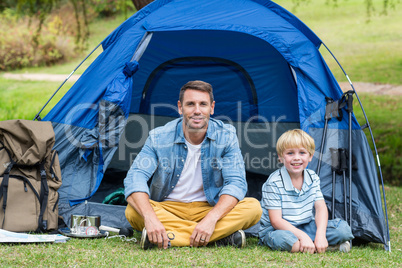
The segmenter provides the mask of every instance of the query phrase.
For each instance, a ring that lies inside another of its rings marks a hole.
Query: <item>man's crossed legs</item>
[[[149,200],[158,218],[164,226],[170,240],[171,246],[177,247],[190,246],[190,237],[195,227],[208,213],[214,207],[205,202],[197,202],[187,203],[168,201],[158,202]],[[216,223],[215,230],[210,239],[210,242],[215,242],[229,236],[239,230],[244,230],[249,228],[256,224],[260,219],[262,212],[260,204],[258,200],[254,198],[245,198],[236,205],[230,212]],[[127,219],[135,230],[142,231],[145,226],[143,218],[128,204],[125,214]]]

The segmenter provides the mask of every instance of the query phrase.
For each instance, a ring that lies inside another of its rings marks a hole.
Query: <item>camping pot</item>
[[[71,215],[71,224],[70,222],[71,228],[71,233],[76,234],[84,234],[88,235],[89,233],[94,234],[98,234],[99,230],[99,227],[101,223],[101,217],[99,216],[95,216],[75,215]]]

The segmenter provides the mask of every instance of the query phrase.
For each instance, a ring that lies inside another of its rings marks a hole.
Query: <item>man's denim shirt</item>
[[[141,151],[135,159],[124,181],[125,193],[126,198],[134,192],[144,192],[148,194],[152,200],[160,202],[164,200],[173,190],[179,179],[185,163],[187,155],[187,149],[183,132],[182,121],[181,117],[170,122],[163,126],[150,131],[149,136]],[[224,194],[230,195],[240,200],[244,198],[247,191],[247,186],[244,163],[240,150],[235,130],[233,126],[211,118],[209,122],[206,137],[202,143],[201,150],[201,166],[204,191],[209,204],[213,206],[218,202],[220,196]],[[148,181],[151,179],[150,187],[148,187]]]

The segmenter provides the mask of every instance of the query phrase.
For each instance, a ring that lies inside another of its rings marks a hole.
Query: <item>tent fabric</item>
[[[122,71],[110,83],[105,90],[101,99],[96,103],[82,103],[74,107],[64,116],[66,117],[65,124],[53,125],[58,137],[64,136],[64,139],[57,139],[55,147],[60,150],[59,160],[62,164],[63,176],[67,176],[71,178],[63,186],[61,190],[61,200],[68,198],[69,205],[75,205],[87,200],[95,194],[99,187],[110,159],[117,148],[118,143],[129,113],[129,105],[131,98],[132,81],[131,77],[138,69],[138,62],[135,61],[126,63]],[[81,124],[85,124],[89,125],[91,120],[96,117],[96,126],[90,129],[75,126],[74,122],[79,120]],[[90,183],[83,183],[79,180],[86,177],[91,179]]]
[[[80,93],[72,95],[71,90],[44,119],[64,123],[64,113],[82,102],[97,102],[101,96],[89,93],[91,88],[104,88],[116,75],[126,61],[130,61],[139,43],[146,32],[188,31],[190,33],[194,30],[201,30],[245,33],[265,41],[281,54],[288,64],[292,66],[298,78],[298,94],[299,118],[302,125],[309,117],[313,111],[322,110],[326,100],[322,100],[322,96],[334,96],[334,99],[339,99],[342,93],[335,79],[329,72],[327,67],[318,68],[314,66],[326,66],[324,60],[314,44],[301,32],[281,17],[267,7],[272,6],[278,7],[270,1],[270,5],[263,6],[253,1],[188,1],[184,4],[180,1],[157,1],[132,17],[120,28],[103,42],[105,50],[84,74],[82,79],[75,84],[73,88],[81,88]],[[89,112],[85,121],[79,116],[72,124],[84,127],[93,127],[96,123],[96,115]],[[266,106],[277,103],[275,96],[271,96],[271,102],[266,101]],[[102,62],[109,62],[110,66],[104,66],[93,71],[94,67],[102,64]],[[133,92],[135,101],[142,92]],[[303,27],[304,32],[309,33],[309,38],[315,35]],[[230,51],[230,46],[226,46],[219,51]],[[354,128],[359,128],[358,123],[354,119]],[[341,127],[347,129],[346,119]],[[289,112],[285,117],[292,117],[293,113]],[[282,15],[291,16],[287,12],[283,11]],[[299,20],[292,15],[294,23]],[[84,80],[90,80],[91,84],[85,83]],[[160,51],[158,55],[163,55],[165,51]],[[305,25],[299,21],[298,26]],[[277,93],[284,92],[277,89]],[[235,50],[232,54],[238,54]],[[236,84],[232,84],[235,89]]]
[[[343,93],[319,51],[322,42],[307,26],[292,14],[271,1],[255,0],[157,0],[142,9],[128,19],[102,41],[103,51],[81,76],[75,84],[44,118],[53,123],[56,135],[56,148],[60,153],[63,176],[63,184],[60,190],[61,212],[65,217],[85,202],[97,199],[107,174],[112,168],[124,173],[141,147],[150,129],[179,116],[177,109],[178,90],[183,84],[191,80],[203,80],[212,84],[216,101],[214,118],[224,120],[236,127],[248,174],[250,196],[258,196],[258,187],[276,167],[275,143],[280,134],[291,128],[299,127],[312,135],[316,142],[317,155],[321,146],[321,138],[323,134],[326,96],[336,101],[341,99]],[[352,116],[353,147],[359,168],[353,175],[352,195],[353,233],[365,240],[386,243],[387,239],[376,171],[369,147],[356,118]],[[328,163],[330,147],[346,147],[349,119],[344,115],[341,121],[331,120],[328,125],[328,141],[325,145],[321,172],[322,186],[325,198],[330,201],[331,193],[330,167]],[[336,215],[342,215],[342,197],[337,194]],[[308,167],[316,169],[318,155]],[[341,111],[347,115],[346,107]]]

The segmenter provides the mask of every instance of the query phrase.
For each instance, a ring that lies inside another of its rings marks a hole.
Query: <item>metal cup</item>
[[[71,215],[71,217],[70,230],[72,234],[83,235],[95,235],[99,233],[99,228],[101,221],[101,220],[100,216],[95,216],[75,215]]]

